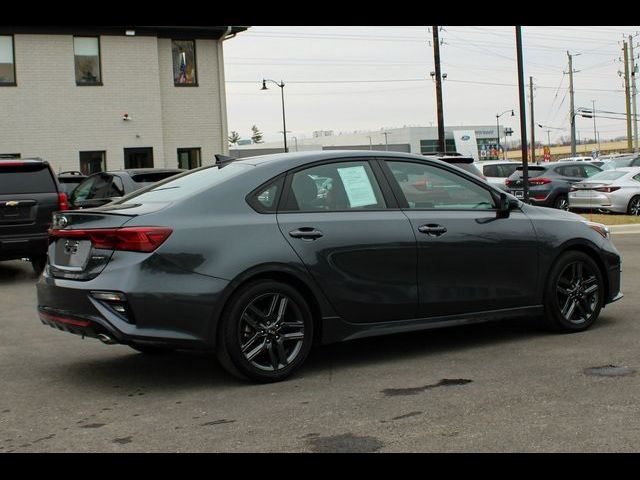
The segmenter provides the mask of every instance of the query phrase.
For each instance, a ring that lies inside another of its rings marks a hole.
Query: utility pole
[[[571,138],[571,155],[572,157],[576,156],[576,138],[575,121],[574,100],[573,77],[572,55],[567,50],[569,69],[570,111]]]
[[[531,76],[530,77],[530,112],[531,110],[530,119],[531,145],[531,164],[535,163],[536,159],[536,155],[535,148],[536,148],[535,141],[535,129],[533,99],[533,80]]]
[[[435,73],[436,90],[437,110],[438,132],[438,152],[445,152],[445,139],[444,120],[442,98],[442,83],[440,58],[438,26],[432,26],[433,42],[434,51]]]
[[[597,135],[596,122],[595,100],[592,100],[592,111],[594,127],[594,143],[598,144],[598,153],[600,150],[600,146],[597,141],[598,137]]]
[[[630,91],[629,72],[628,49],[628,45],[625,40],[623,49],[624,55],[624,70],[625,92],[625,103],[627,119],[627,139],[628,149],[631,150],[633,149],[632,140],[631,115],[630,106]]]
[[[519,102],[520,112],[521,146],[523,169],[523,199],[525,203],[529,203],[528,167],[527,148],[526,119],[526,110],[525,87],[523,60],[521,26],[515,26],[517,58],[518,78]]]
[[[633,37],[629,34],[629,45],[631,78],[632,102],[632,108],[633,114],[632,119],[633,123],[634,143],[633,147],[636,154],[638,151],[638,130],[637,123],[636,100],[636,68],[633,50]]]

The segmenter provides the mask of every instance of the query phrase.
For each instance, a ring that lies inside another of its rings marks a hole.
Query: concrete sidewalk
[[[640,233],[640,224],[628,224],[624,225],[617,225],[607,226],[612,234],[629,234]]]

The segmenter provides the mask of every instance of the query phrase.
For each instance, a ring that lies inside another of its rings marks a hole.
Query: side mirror
[[[510,211],[518,207],[518,201],[512,198],[505,193],[500,193],[499,199],[498,210],[498,217],[505,218],[509,216]]]

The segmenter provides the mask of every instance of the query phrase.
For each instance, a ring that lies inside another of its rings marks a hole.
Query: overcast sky
[[[399,127],[436,125],[435,86],[429,74],[434,69],[432,35],[426,26],[255,26],[224,43],[229,131],[238,131],[243,139],[251,138],[251,125],[257,125],[268,142],[282,139],[282,120],[280,88],[270,83],[268,91],[260,91],[262,78],[284,81],[287,130],[299,138],[310,137],[313,130],[332,130],[336,133]],[[640,52],[638,26],[549,26],[525,27],[523,31],[524,72],[526,79],[533,76],[536,123],[565,130],[551,130],[551,141],[569,133],[568,51],[573,55],[575,107],[591,108],[594,99],[596,111],[625,112],[624,82],[617,71],[623,71],[622,40],[633,34],[635,58]],[[500,122],[516,131],[512,139],[519,138],[519,112],[515,39],[515,28],[507,26],[443,26],[440,32],[442,71],[448,75],[443,85],[444,118],[447,126],[479,124],[495,125],[496,114],[514,108],[516,116],[502,115]],[[596,118],[601,140],[627,134],[624,120]],[[577,117],[576,126],[580,138],[593,138],[593,120]],[[536,140],[547,142],[547,129],[536,128]],[[530,112],[527,103],[527,123]]]

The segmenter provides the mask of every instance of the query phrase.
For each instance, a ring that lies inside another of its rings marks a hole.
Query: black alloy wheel
[[[630,201],[628,206],[627,213],[630,215],[639,216],[640,214],[640,196],[634,196]]]
[[[596,263],[585,253],[577,251],[570,251],[561,256],[552,269],[547,287],[545,299],[546,319],[549,325],[554,329],[566,332],[582,331],[590,327],[596,320],[602,307],[604,299],[604,289],[602,275]]]
[[[262,382],[271,382],[283,380],[302,364],[309,352],[313,337],[313,327],[312,316],[308,306],[302,295],[289,285],[269,280],[262,280],[244,287],[233,298],[227,313],[223,316],[218,345],[218,357],[221,363],[230,373]]]

